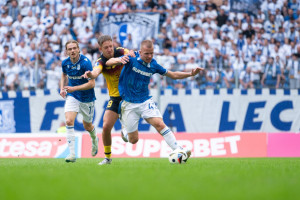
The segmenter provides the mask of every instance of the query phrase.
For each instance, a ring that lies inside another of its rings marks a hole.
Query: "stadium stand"
[[[300,17],[300,3],[296,0],[262,0],[258,13],[254,15],[247,13],[236,13],[231,11],[229,0],[193,0],[189,1],[177,0],[130,0],[126,1],[100,0],[49,0],[45,1],[37,0],[2,0],[0,4],[0,91],[17,90],[28,90],[58,88],[61,71],[61,61],[65,58],[64,45],[68,39],[76,39],[80,44],[83,54],[90,58],[93,63],[100,53],[97,47],[97,37],[102,33],[94,32],[99,13],[104,15],[101,21],[105,19],[109,12],[115,13],[138,12],[156,12],[160,13],[159,23],[160,25],[158,37],[153,39],[155,43],[155,58],[162,63],[169,70],[176,70],[187,71],[196,65],[206,68],[205,72],[198,75],[194,78],[183,81],[163,79],[159,82],[160,78],[154,76],[150,87],[158,87],[175,89],[180,88],[212,88],[216,89],[224,87],[229,88],[283,88],[300,89]],[[130,35],[124,44],[129,48],[137,49],[138,45],[131,42]],[[105,88],[106,84],[101,75],[96,83],[97,87]],[[121,45],[117,38],[114,45]]]

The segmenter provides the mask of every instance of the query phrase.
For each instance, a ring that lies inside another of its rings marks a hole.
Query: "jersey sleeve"
[[[100,59],[102,58],[98,59],[95,63],[93,68],[95,69],[99,68],[102,72],[103,68],[103,61]]]
[[[67,62],[63,61],[62,64],[62,71],[65,75],[67,73],[66,70],[65,63]]]
[[[161,75],[166,75],[168,71],[168,70],[164,68],[160,65],[157,63],[155,59],[152,60],[153,64],[153,65],[156,71],[155,73],[159,73]]]
[[[85,70],[88,71],[92,71],[93,69],[92,64],[90,60],[86,58],[85,61]]]

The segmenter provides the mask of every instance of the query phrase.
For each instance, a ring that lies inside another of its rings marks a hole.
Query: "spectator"
[[[20,89],[23,90],[28,90],[29,88],[29,76],[30,76],[28,63],[25,59],[21,57],[19,61],[18,70],[19,86]]]
[[[219,13],[219,14],[216,19],[217,21],[217,26],[220,27],[224,25],[225,23],[226,25],[226,22],[228,18],[228,17],[225,13],[224,9],[220,8]]]
[[[38,18],[40,17],[41,10],[39,4],[38,6],[36,0],[32,0],[31,3],[30,11],[31,10],[33,14],[33,17],[34,15],[37,19]]]
[[[12,17],[13,21],[16,21],[19,14],[20,14],[20,10],[18,5],[18,1],[16,0],[12,0],[10,4],[8,6],[8,15]]]
[[[112,13],[121,14],[127,12],[127,5],[123,2],[121,1],[123,0],[116,0],[114,4],[112,5],[111,10]]]
[[[191,57],[188,53],[187,55],[187,48],[188,47],[184,46],[183,45],[182,52],[178,53],[177,57],[177,61],[179,65],[179,69],[176,70],[183,71],[185,68],[185,66],[189,61],[190,63]]]
[[[19,82],[18,75],[18,68],[15,64],[14,59],[10,59],[8,65],[8,69],[7,67],[4,73],[5,77],[4,82],[4,91],[11,90],[15,90],[18,86]]]
[[[250,67],[246,67],[246,69],[241,72],[239,77],[240,87],[242,89],[254,88],[253,87],[252,79],[253,79],[251,72],[251,67],[249,66]]]
[[[206,88],[212,88],[214,89],[218,87],[217,82],[218,84],[219,78],[219,74],[217,70],[215,69],[214,65],[209,65],[209,67],[206,74]]]
[[[265,86],[269,88],[279,88],[280,80],[280,76],[281,74],[279,66],[276,66],[274,62],[274,57],[269,57],[268,62],[265,67],[265,69],[264,73],[262,77],[261,84],[263,87]]]
[[[300,64],[298,58],[296,54],[293,54],[291,59],[288,62],[287,69],[289,72],[289,84],[291,89],[296,89],[300,88]]]
[[[222,77],[221,86],[223,87],[230,88],[234,88],[235,86],[235,78],[234,71],[228,66],[227,66],[223,69],[222,73]]]
[[[51,65],[50,69],[48,70],[46,70],[47,79],[46,84],[46,89],[53,89],[58,90],[59,88],[59,83],[61,76],[61,72],[57,69],[55,68],[60,68],[58,64],[55,62],[54,61]]]
[[[37,23],[37,18],[34,16],[33,15],[32,10],[29,10],[27,16],[26,16],[22,19],[22,23],[21,24],[23,27],[29,31],[31,31],[33,26]]]
[[[251,74],[252,79],[251,77],[251,79],[254,87],[256,88],[260,88],[260,79],[261,69],[262,71],[260,61],[259,63],[256,59],[256,57],[254,53],[251,57],[251,59],[247,64],[247,68],[250,68]]]
[[[61,3],[57,4],[56,7],[56,12],[60,15],[66,18],[69,18],[70,16],[71,11],[72,7],[70,3],[68,2],[66,1],[68,0],[61,0]]]
[[[125,39],[123,44],[125,45],[122,45],[128,49],[135,50],[139,49],[138,48],[138,46],[136,42],[134,42],[136,41],[132,39],[132,36],[129,32],[127,35],[127,38]]]

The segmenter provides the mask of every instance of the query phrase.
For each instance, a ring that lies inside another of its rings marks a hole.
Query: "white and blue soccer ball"
[[[187,154],[184,150],[177,149],[173,151],[169,156],[169,162],[173,164],[181,164],[186,163],[188,159],[188,155]]]

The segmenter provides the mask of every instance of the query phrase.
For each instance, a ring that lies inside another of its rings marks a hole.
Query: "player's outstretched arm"
[[[121,57],[115,58],[110,58],[106,63],[107,66],[111,66],[121,64],[125,64],[129,62],[129,57],[126,55]]]
[[[88,79],[88,78],[92,79],[96,79],[100,74],[102,71],[100,68],[94,68],[93,71],[86,71],[85,74],[82,75],[82,77]]]
[[[198,67],[194,69],[193,68],[191,72],[183,72],[175,71],[177,72],[168,71],[166,75],[167,76],[173,79],[182,79],[193,76],[197,75],[200,71],[204,70],[204,68],[203,68]]]
[[[64,88],[65,85],[67,85],[67,80],[68,82],[67,75],[63,73],[62,74],[60,84],[60,94],[64,99],[66,96],[66,90]]]
[[[86,83],[81,85],[75,86],[65,86],[64,89],[69,93],[71,93],[75,91],[86,90],[87,90],[91,89],[95,87],[95,79],[91,79]]]

